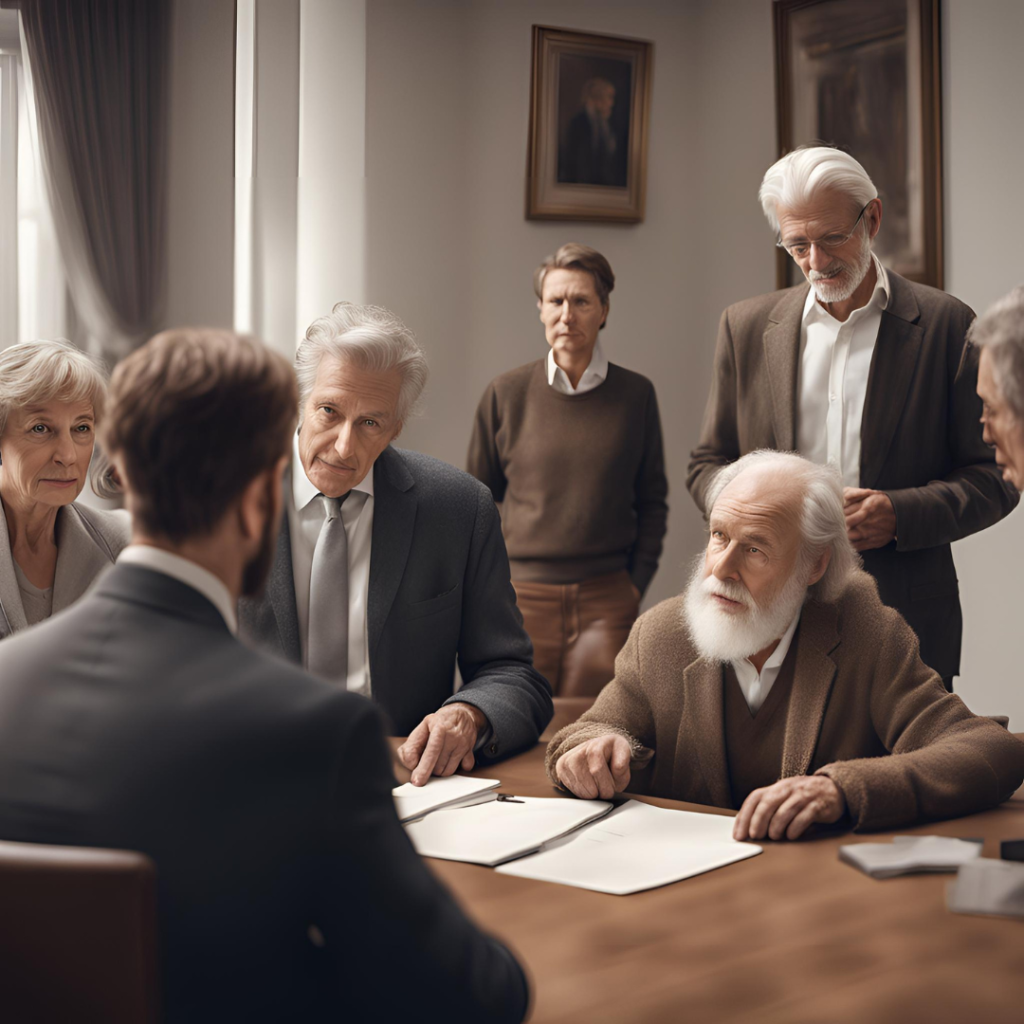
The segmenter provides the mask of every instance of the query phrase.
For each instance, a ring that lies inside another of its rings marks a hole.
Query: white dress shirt
[[[882,315],[890,296],[887,272],[872,253],[876,276],[876,285],[867,304],[852,313],[845,322],[838,321],[817,301],[813,286],[809,291],[803,312],[797,392],[799,405],[797,444],[800,454],[818,464],[834,463],[840,471],[844,486],[860,487],[861,426],[870,367]]]
[[[223,581],[203,567],[174,553],[148,545],[133,543],[126,547],[117,558],[117,563],[134,565],[165,574],[194,589],[210,601],[221,615],[232,635],[237,634],[237,605]]]
[[[759,674],[750,660],[746,658],[730,662],[751,713],[755,715],[763,704],[777,678],[782,665],[788,652],[802,612],[801,606],[773,652],[765,662]]]
[[[373,468],[363,480],[349,493],[341,507],[348,547],[349,614],[348,665],[336,677],[349,690],[369,697],[371,693],[367,632],[367,608],[374,500]],[[319,492],[306,475],[299,457],[297,435],[294,444],[290,491],[287,507],[296,606],[304,667],[307,667],[310,583],[314,550],[325,518],[323,503],[318,498]]]
[[[568,395],[579,395],[597,388],[606,378],[608,371],[608,362],[598,341],[595,346],[590,363],[582,375],[578,384],[574,390],[566,372],[555,363],[553,348],[549,350],[547,357],[547,381],[555,390]]]

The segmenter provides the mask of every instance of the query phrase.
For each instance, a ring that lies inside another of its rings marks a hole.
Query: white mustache
[[[754,608],[755,604],[748,591],[743,585],[736,581],[718,580],[712,575],[706,578],[701,585],[702,591],[709,596],[719,596],[738,603],[747,608]]]

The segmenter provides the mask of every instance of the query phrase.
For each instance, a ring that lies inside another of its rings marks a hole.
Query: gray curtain
[[[21,13],[24,51],[28,59],[48,191],[74,306],[91,350],[111,364],[140,344],[159,326],[165,297],[167,105],[171,0],[4,0],[3,6],[17,6]]]

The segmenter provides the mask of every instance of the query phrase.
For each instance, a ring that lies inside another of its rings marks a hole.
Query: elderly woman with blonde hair
[[[91,509],[75,502],[85,484],[93,454],[95,429],[104,412],[106,389],[103,374],[90,358],[65,341],[35,341],[13,345],[0,353],[0,563],[0,639],[49,617],[77,600],[129,542],[129,521],[126,512]]]

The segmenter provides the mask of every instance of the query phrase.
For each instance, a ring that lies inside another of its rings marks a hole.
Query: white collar
[[[291,477],[292,496],[295,510],[302,510],[315,498],[321,493],[308,478],[303,467],[298,448],[298,431],[293,437],[293,455]],[[374,492],[374,469],[372,466],[362,481],[351,489],[373,496]]]
[[[883,310],[887,308],[891,293],[887,271],[872,251],[871,256],[876,272],[876,284],[868,301],[862,309],[866,309],[874,304]],[[817,300],[815,291],[812,284],[809,290],[803,310],[803,321],[807,323],[814,319],[834,319],[828,311]],[[855,314],[861,310],[854,310]]]
[[[121,552],[116,563],[134,565],[162,573],[175,579],[197,591],[211,602],[221,615],[231,633],[237,634],[237,606],[224,582],[206,569],[194,562],[171,552],[150,545],[132,543]]]
[[[769,669],[778,669],[782,664],[788,652],[802,613],[803,606],[802,603],[793,619],[774,650],[762,667],[760,675]],[[749,665],[751,670],[756,672],[753,665],[748,658],[739,659],[739,663]],[[734,669],[737,662],[734,662]]]
[[[591,360],[581,377],[577,389],[573,389],[566,374],[555,362],[553,349],[549,349],[546,360],[547,380],[549,385],[554,386],[556,378],[559,372],[562,376],[564,385],[570,394],[577,390],[585,379],[592,379],[596,381],[603,381],[607,376],[609,364],[603,350],[599,339],[595,344]]]

